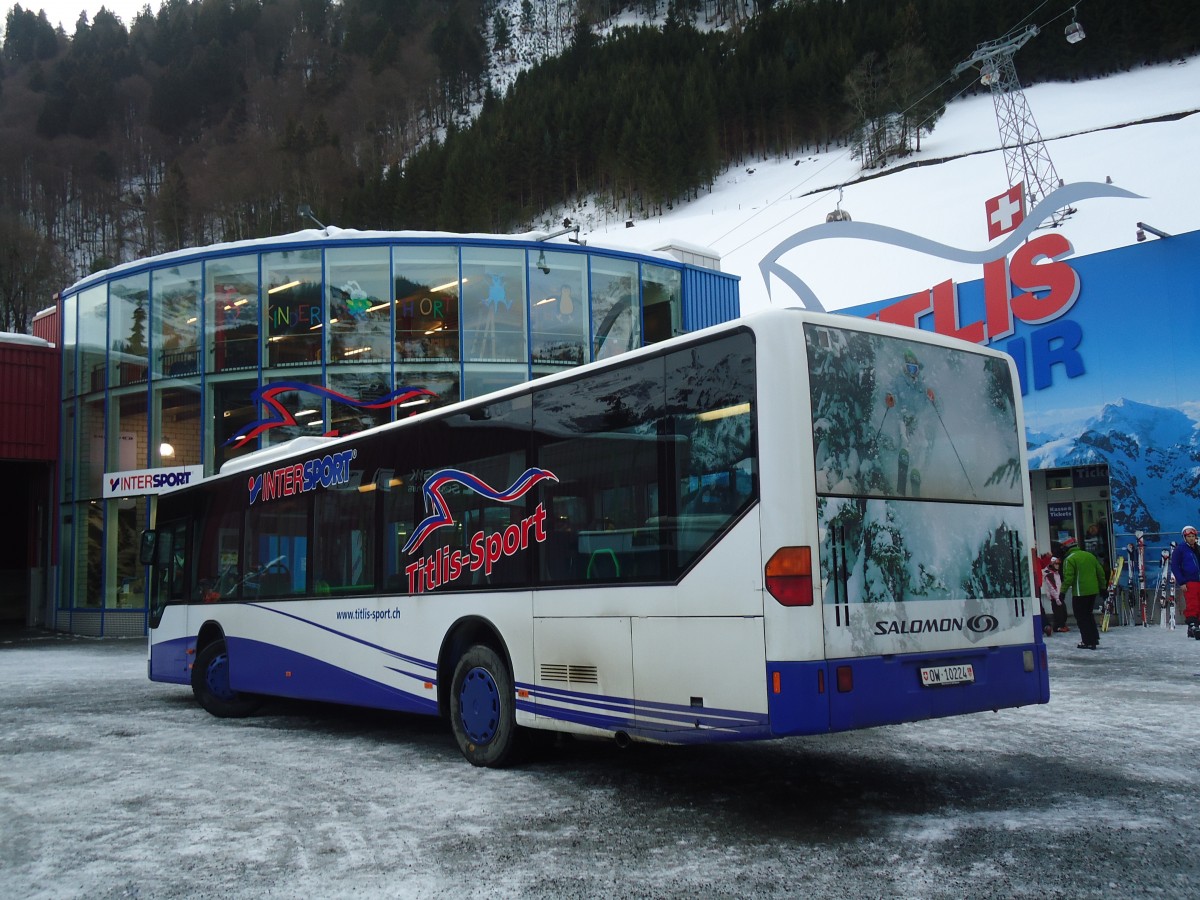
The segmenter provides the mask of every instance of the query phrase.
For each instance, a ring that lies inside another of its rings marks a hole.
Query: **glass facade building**
[[[234,457],[305,435],[349,434],[420,410],[467,399],[738,316],[738,278],[658,252],[643,254],[545,240],[543,235],[503,237],[328,231],[219,245],[129,263],[85,279],[61,294],[62,401],[55,629],[88,635],[141,635],[146,627],[145,569],[138,563],[138,537],[150,521],[152,497],[105,497],[104,476],[165,467],[202,466],[206,476]]]

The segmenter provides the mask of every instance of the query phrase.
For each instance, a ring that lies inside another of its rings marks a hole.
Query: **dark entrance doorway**
[[[0,483],[6,485],[4,509],[0,512],[0,630],[11,630],[45,625],[46,578],[48,570],[48,516],[49,512],[51,468],[47,463],[13,462],[0,462]]]

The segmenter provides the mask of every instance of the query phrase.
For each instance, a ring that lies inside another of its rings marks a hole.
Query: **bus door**
[[[151,630],[151,679],[189,683],[191,658],[188,652],[187,602],[189,591],[188,525],[187,520],[179,519],[166,522],[157,529],[155,556],[151,580],[149,626]]]

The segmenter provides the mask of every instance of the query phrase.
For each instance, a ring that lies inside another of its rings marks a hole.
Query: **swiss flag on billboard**
[[[985,202],[988,227],[988,239],[992,240],[1017,228],[1025,217],[1023,183],[1018,183],[1002,194]]]

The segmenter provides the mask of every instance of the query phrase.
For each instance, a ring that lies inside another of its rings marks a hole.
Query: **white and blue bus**
[[[158,498],[156,527],[143,537],[143,562],[154,562],[149,678],[191,686],[201,706],[217,716],[249,715],[266,696],[300,698],[447,716],[463,754],[476,766],[509,764],[532,729],[666,743],[695,743],[823,733],[1048,702],[1047,662],[1030,578],[1030,511],[1020,397],[1010,357],[920,330],[795,309],[766,312],[351,436],[268,449],[228,462],[220,474]]]

